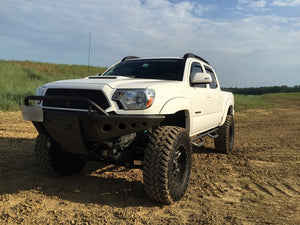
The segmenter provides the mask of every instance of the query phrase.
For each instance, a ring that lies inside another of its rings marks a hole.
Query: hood
[[[153,85],[157,84],[161,84],[173,82],[179,82],[177,81],[164,80],[144,79],[132,78],[120,76],[106,76],[108,77],[95,76],[86,78],[82,79],[77,79],[67,80],[57,81],[50,83],[49,82],[46,86],[49,88],[57,88],[55,87],[67,88],[68,86],[74,88],[92,88],[90,87],[96,88],[100,88],[106,85],[113,89],[117,89],[126,88],[126,89],[133,88],[146,88]]]

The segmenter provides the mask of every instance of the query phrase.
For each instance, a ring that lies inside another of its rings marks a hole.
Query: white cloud
[[[209,60],[222,74],[220,78],[223,86],[248,86],[249,79],[259,80],[259,74],[270,74],[274,75],[287,67],[300,70],[298,60],[300,56],[300,17],[294,18],[288,18],[277,16],[250,16],[226,20],[217,20],[213,18],[209,18],[204,14],[217,8],[190,1],[179,1],[172,3],[166,0],[147,0],[143,1],[135,0],[128,1],[106,0],[90,0],[86,2],[70,0],[60,1],[47,1],[33,0],[25,3],[20,0],[1,0],[0,5],[0,27],[1,31],[0,42],[0,51],[2,55],[9,54],[13,57],[14,47],[18,47],[18,54],[14,57],[20,57],[23,53],[23,58],[41,61],[47,61],[59,63],[69,63],[86,64],[87,60],[89,31],[92,31],[92,65],[108,66],[127,55],[148,56],[181,56],[187,52],[193,52]],[[239,4],[249,8],[262,8],[266,7],[266,1],[239,0]]]
[[[272,5],[282,7],[286,7],[299,6],[300,4],[300,0],[275,0],[270,4]]]
[[[266,5],[266,1],[262,0],[258,1],[253,1],[252,4],[251,2],[249,6],[255,8],[264,8]]]
[[[247,8],[261,9],[266,7],[267,6],[267,2],[264,0],[255,0],[257,1],[249,0],[239,0],[238,3],[238,8],[239,10]]]

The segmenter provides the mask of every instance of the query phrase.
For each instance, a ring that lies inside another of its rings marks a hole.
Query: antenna
[[[89,37],[89,44],[88,57],[88,73],[89,71],[90,62],[91,48],[91,32],[90,30]]]

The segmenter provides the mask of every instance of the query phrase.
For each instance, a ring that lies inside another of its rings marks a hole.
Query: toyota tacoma
[[[25,104],[22,108],[23,118],[32,122],[39,133],[35,145],[35,153],[38,164],[43,172],[49,175],[67,176],[77,173],[81,170],[87,160],[96,160],[112,164],[122,165],[128,167],[137,167],[143,169],[143,181],[146,194],[151,198],[165,204],[171,204],[181,199],[185,193],[190,179],[192,160],[192,146],[199,147],[203,145],[203,137],[208,136],[214,139],[216,152],[229,153],[233,150],[234,134],[234,98],[232,93],[222,91],[216,74],[208,61],[194,54],[188,53],[181,57],[170,57],[142,58],[131,56],[126,57],[106,70],[103,74],[98,74],[81,79],[57,81],[43,85],[36,90],[36,95],[27,96],[24,100]]]

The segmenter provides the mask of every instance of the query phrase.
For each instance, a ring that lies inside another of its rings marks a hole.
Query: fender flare
[[[222,126],[225,122],[226,118],[228,114],[233,115],[234,115],[234,104],[232,100],[230,99],[229,98],[226,102],[226,104],[224,104],[225,106],[223,109],[223,116],[221,122],[219,126]]]
[[[190,101],[188,98],[182,97],[177,97],[167,101],[162,107],[159,112],[159,114],[163,115],[174,114],[180,111],[185,111],[185,117],[186,115],[185,121],[186,127],[185,127],[189,132],[190,130],[191,123],[190,106]]]
[[[159,112],[159,114],[167,115],[168,114],[172,114],[182,110],[189,111],[190,105],[190,100],[187,98],[181,97],[177,97],[169,100],[163,105]]]

